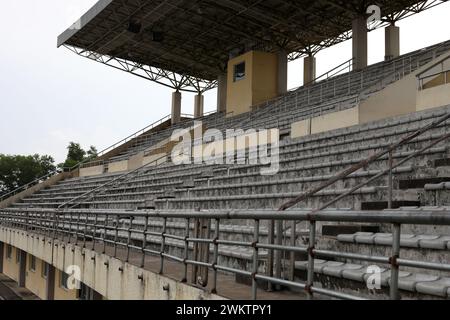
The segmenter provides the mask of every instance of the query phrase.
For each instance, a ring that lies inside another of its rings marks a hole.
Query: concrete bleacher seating
[[[206,128],[215,128],[223,131],[229,128],[279,128],[283,136],[280,146],[279,172],[271,177],[259,174],[262,164],[216,165],[174,165],[170,161],[154,166],[143,167],[122,181],[108,185],[123,176],[123,172],[73,178],[61,181],[13,204],[11,208],[57,208],[77,198],[69,205],[92,210],[101,209],[138,211],[144,209],[188,209],[201,210],[278,208],[282,203],[324,183],[341,171],[359,162],[450,112],[450,106],[443,107],[294,139],[284,134],[292,122],[349,108],[391,83],[402,78],[450,49],[450,41],[414,52],[391,61],[377,64],[360,71],[347,73],[296,90],[246,115],[227,117],[223,114],[213,114],[196,120],[203,121]],[[447,170],[450,178],[449,144],[444,141],[394,170],[394,202],[410,202],[421,205],[436,206],[450,205],[450,180],[437,183],[428,183],[418,188],[400,188],[401,181],[442,175]],[[448,261],[450,246],[450,229],[430,230],[424,227],[409,230],[401,236],[402,257],[425,255],[432,261]],[[331,236],[323,235],[318,244],[319,248],[333,248],[370,254],[387,253],[392,245],[392,234],[383,226],[376,232],[361,232]],[[301,209],[315,208],[385,170],[388,159],[387,155],[318,193],[297,207]],[[410,293],[445,298],[450,298],[450,279],[441,273],[429,274],[407,269],[400,273],[400,289]],[[317,260],[315,273],[328,277],[363,283],[368,276],[365,266],[352,261],[333,261]],[[333,205],[338,209],[361,209],[365,203],[387,202],[387,179],[382,177]],[[194,119],[189,119],[171,128],[139,137],[130,147],[106,161],[110,163],[128,159],[134,154],[147,150],[170,136],[174,129],[192,127]],[[400,161],[434,140],[448,134],[450,127],[449,120],[403,146],[392,154],[394,161]],[[230,245],[220,247],[219,260],[231,267],[251,268],[253,249]],[[220,238],[232,241],[250,241],[254,231],[246,222],[233,221],[233,224],[220,226]],[[166,244],[170,252],[181,255],[184,249],[184,241],[169,238]],[[170,233],[183,237],[185,230],[185,224],[170,220],[167,226]],[[150,248],[161,246],[161,237],[149,236],[147,240]],[[262,249],[259,253],[259,266],[263,271],[268,252]],[[149,231],[161,231],[161,221],[149,221]],[[385,288],[389,283],[389,270],[385,267],[382,274],[382,284]],[[267,242],[269,226],[261,226],[260,237]],[[295,268],[300,272],[306,269],[306,261],[298,261]],[[143,220],[132,222],[135,227],[144,228]],[[131,241],[142,241],[142,235],[131,235]],[[309,230],[301,229],[298,234],[306,237]],[[120,232],[119,237],[127,238],[127,232]],[[126,228],[129,221],[125,220],[121,223]],[[290,237],[290,230],[285,235]]]

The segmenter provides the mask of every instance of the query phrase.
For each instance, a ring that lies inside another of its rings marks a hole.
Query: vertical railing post
[[[102,254],[105,254],[106,252],[107,237],[108,223],[108,214],[105,214],[104,218],[104,222],[103,239],[103,247]]]
[[[53,214],[53,238],[52,236],[53,243],[56,239],[57,235],[58,219],[58,215],[56,211],[56,209]],[[64,237],[63,238],[64,240]]]
[[[316,222],[314,221],[310,221],[309,226],[310,227],[309,234],[308,258],[307,275],[307,281],[306,288],[305,288],[308,296],[308,300],[313,298],[312,288],[314,284],[314,261],[315,263],[314,254],[315,245],[316,233]]]
[[[273,277],[274,271],[274,251],[273,249],[269,249],[268,254],[268,259],[267,276],[269,277]],[[274,219],[269,221],[268,240],[268,244],[273,245],[274,243],[274,237],[275,223]],[[268,282],[268,286],[267,290],[269,291],[273,291],[273,284],[270,282]]]
[[[258,289],[256,277],[258,273],[258,249],[259,237],[260,221],[255,219],[254,224],[254,234],[252,246],[253,248],[253,262],[252,283],[252,299],[255,300],[257,299],[257,289]]]
[[[133,221],[133,217],[131,215],[129,218],[129,223],[127,233],[128,231],[127,240],[126,258],[126,262],[129,262],[130,253],[131,237],[131,233]]]
[[[78,245],[78,239],[80,227],[81,216],[81,212],[79,212],[77,218],[76,224],[75,237],[75,245]]]
[[[94,213],[95,217],[94,219],[93,236],[92,238],[93,242],[92,250],[95,251],[96,239],[97,228],[98,218],[98,214],[96,213]]]
[[[392,210],[393,200],[393,157],[393,153],[394,152],[390,151],[388,157],[389,166],[388,185],[388,208]]]
[[[401,225],[396,223],[397,224],[393,224],[393,234],[392,251],[392,255],[390,259],[391,268],[390,287],[390,299],[395,300],[399,300],[400,298],[398,286],[399,276],[399,266],[397,261],[400,255],[401,228]]]
[[[159,274],[163,274],[164,268],[164,261],[165,243],[165,236],[167,228],[167,218],[165,217],[163,221],[163,227],[161,235],[161,239],[160,258],[160,267]]]
[[[72,214],[69,214],[68,225],[68,241],[69,245],[71,243],[72,229]],[[65,222],[65,219],[64,220]]]
[[[215,294],[217,293],[217,278],[218,274],[217,269],[218,260],[219,248],[219,243],[218,243],[220,235],[220,219],[216,219],[215,222],[215,234],[213,244],[214,244],[213,263],[213,281],[212,293]]]
[[[145,218],[145,222],[143,234],[142,251],[141,250],[142,257],[141,264],[141,268],[144,268],[145,264],[146,254],[147,238],[148,227],[149,219],[148,214]]]
[[[117,256],[117,246],[119,231],[120,216],[118,215],[116,216],[115,227],[114,245],[114,258],[118,257]]]
[[[84,227],[83,236],[83,248],[86,248],[87,235],[87,231],[89,215],[87,212],[85,215]]]
[[[295,252],[291,251],[290,254],[290,264],[289,277],[290,281],[294,281],[295,273]],[[294,220],[291,225],[291,230],[290,245],[291,247],[295,247],[296,243],[296,221]]]
[[[187,282],[188,274],[188,266],[187,261],[189,257],[189,242],[190,224],[190,219],[188,218],[186,218],[185,234],[184,245],[184,262],[183,260],[184,266],[184,272],[182,282],[185,283]]]
[[[27,210],[26,215],[26,222],[25,220],[26,225],[26,229],[25,229],[27,232],[28,233],[30,229],[30,225],[29,216],[30,214]]]
[[[282,251],[280,250],[276,250],[275,253],[275,277],[279,279],[283,278],[282,277]],[[282,238],[283,234],[282,221],[278,220],[277,222],[276,220],[276,243],[278,246],[282,245]]]

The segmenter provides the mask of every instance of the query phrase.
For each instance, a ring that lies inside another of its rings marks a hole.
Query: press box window
[[[243,62],[234,66],[234,82],[236,82],[245,79],[246,73],[246,66],[245,62]]]

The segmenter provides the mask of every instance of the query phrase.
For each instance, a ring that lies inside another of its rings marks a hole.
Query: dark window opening
[[[236,82],[245,79],[246,73],[246,67],[245,62],[242,62],[242,63],[235,65],[234,70],[234,82]]]

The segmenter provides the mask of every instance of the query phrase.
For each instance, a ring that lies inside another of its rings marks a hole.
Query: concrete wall
[[[342,128],[351,126],[358,125],[359,121],[359,115],[360,111],[358,107],[353,108],[337,112],[328,114],[315,118],[311,119],[311,134],[314,134],[323,132]]]
[[[77,300],[78,298],[78,290],[70,290],[65,288],[61,285],[62,277],[63,272],[60,270],[56,270],[55,277],[55,279],[54,300]]]
[[[231,116],[235,116],[242,113],[249,112],[253,105],[261,103],[277,96],[278,92],[278,58],[276,54],[255,51],[251,51],[232,59],[228,62],[227,91],[227,113],[232,113]],[[245,79],[234,82],[234,72],[235,66],[243,62],[246,64],[246,74]]]
[[[31,270],[31,261],[32,259],[30,254],[27,258],[26,277],[26,288],[28,289],[36,295],[43,300],[47,298],[47,286],[46,288],[47,280],[43,276],[43,261],[37,258],[36,259],[36,266],[35,270]]]
[[[12,253],[11,258],[7,258],[7,247],[6,243],[3,241],[1,241],[5,243],[4,253],[3,270],[3,274],[7,276],[17,282],[19,279],[19,264],[16,260],[16,256],[18,251],[17,249],[13,247],[12,249]]]
[[[291,124],[291,138],[293,139],[306,136],[311,134],[311,119],[306,119],[301,121],[295,122]]]
[[[53,242],[36,235],[28,237],[25,232],[1,227],[0,232],[0,241],[17,247],[52,265],[59,270],[67,270],[68,266],[76,265],[80,267],[82,282],[102,295],[109,300],[126,300],[135,299],[158,300],[213,300],[224,299],[220,297],[160,275],[147,271],[106,255],[101,254],[70,244],[65,244],[58,241]],[[58,277],[55,282],[55,299],[67,299],[77,297],[69,292],[63,292],[56,287],[60,282]],[[168,291],[164,290],[165,285],[169,287]]]
[[[96,166],[85,168],[81,168],[79,174],[80,177],[85,177],[101,175],[104,173],[104,165],[99,165],[101,166]]]
[[[113,162],[108,164],[108,171],[109,173],[124,172],[128,170],[128,160],[124,160],[124,161]]]
[[[404,78],[388,86],[383,90],[375,94],[368,99],[361,102],[360,106],[359,119],[360,124],[362,124],[387,118],[411,113],[416,111],[416,100],[417,82],[415,74],[410,74]]]
[[[51,186],[62,180],[72,177],[71,173],[64,172],[54,176],[45,181],[26,190],[1,202],[0,203],[0,209],[8,207],[12,204],[30,196],[35,193]]]
[[[422,111],[428,109],[442,106],[446,105],[450,105],[450,84],[446,84],[422,90],[417,92],[417,111]]]
[[[154,154],[156,155],[151,155],[143,158],[143,165],[156,166],[163,163],[167,162],[167,155],[165,154]]]
[[[144,152],[141,152],[129,158],[128,163],[128,170],[131,171],[140,168],[143,164]]]

